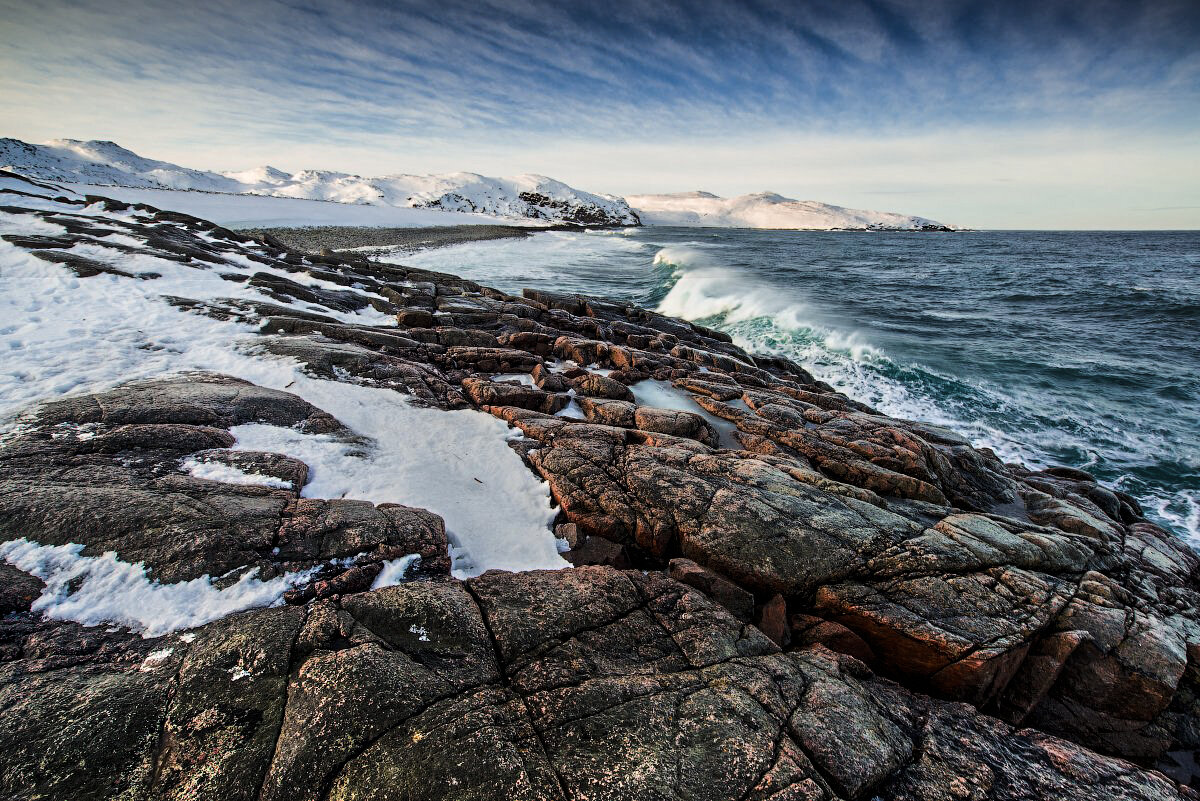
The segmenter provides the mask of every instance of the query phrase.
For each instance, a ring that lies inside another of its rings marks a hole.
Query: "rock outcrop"
[[[1145,520],[1135,501],[1074,470],[1028,471],[935,426],[889,418],[840,394],[788,360],[746,354],[721,333],[618,302],[538,290],[516,297],[452,276],[362,260],[300,254],[180,215],[98,199],[49,201],[53,188],[10,180],[0,199],[5,212],[62,226],[68,233],[5,235],[9,242],[95,281],[112,270],[79,272],[71,244],[102,237],[97,208],[130,252],[208,268],[234,256],[271,268],[257,283],[268,300],[171,298],[180,311],[260,324],[260,351],[304,362],[312,375],[403,393],[411,403],[447,410],[478,408],[520,429],[510,444],[549,485],[573,569],[452,578],[446,529],[438,515],[404,506],[302,496],[309,468],[294,457],[232,449],[231,426],[266,422],[352,443],[358,435],[328,413],[292,394],[209,373],[160,378],[40,405],[0,445],[0,541],[82,546],[83,558],[112,553],[164,584],[237,575],[300,576],[276,604],[149,639],[120,626],[88,626],[39,614],[42,579],[0,563],[0,796],[16,798],[517,798],[878,799],[1192,798],[1200,736],[1200,561],[1182,542]],[[183,459],[212,462],[272,480],[234,485],[179,471]],[[349,323],[334,313],[364,304],[399,321],[393,328]],[[371,589],[387,564],[420,555],[399,585]],[[638,397],[671,398],[670,410],[639,403]],[[320,278],[318,288],[276,272]]]

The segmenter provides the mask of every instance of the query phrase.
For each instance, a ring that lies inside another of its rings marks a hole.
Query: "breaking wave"
[[[748,351],[781,354],[801,363],[819,379],[889,415],[948,426],[1001,457],[1037,468],[1056,464],[1080,467],[1139,499],[1150,516],[1200,545],[1200,440],[1195,422],[1200,416],[1200,355],[1196,289],[1186,281],[1196,250],[1185,235],[1146,234],[1154,241],[1120,235],[1053,233],[982,233],[950,237],[877,234],[862,236],[722,229],[644,228],[582,234],[561,232],[426,251],[401,258],[405,264],[458,273],[518,294],[523,287],[601,295],[630,301],[723,330]]]
[[[1156,473],[1185,474],[1198,468],[1196,464],[1169,464],[1175,444],[1145,431],[1129,431],[1098,414],[1098,419],[1074,419],[1059,410],[1060,400],[1036,387],[1006,387],[994,380],[962,378],[919,361],[895,358],[856,328],[848,327],[805,297],[802,284],[787,287],[763,280],[752,271],[721,266],[719,254],[699,247],[673,246],[658,250],[652,264],[671,268],[670,286],[658,305],[658,311],[723,330],[748,351],[778,354],[801,363],[820,380],[888,415],[946,426],[968,437],[976,446],[990,448],[1003,460],[1020,462],[1034,468],[1064,463],[1095,471],[1105,481],[1141,499],[1148,514],[1200,545],[1200,493],[1186,489],[1174,493],[1158,486]],[[941,312],[934,308],[915,315],[931,322],[970,324],[972,315]],[[1052,362],[1038,366],[1043,374],[1080,373],[1095,377],[1096,369],[1063,368]],[[1108,376],[1109,384],[1120,379]]]

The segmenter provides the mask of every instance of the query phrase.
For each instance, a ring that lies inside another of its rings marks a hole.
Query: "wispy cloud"
[[[302,137],[318,132],[404,134],[488,129],[520,133],[574,130],[619,131],[636,124],[651,134],[700,123],[724,134],[743,125],[816,128],[897,125],[907,128],[984,119],[1105,117],[1133,110],[1156,121],[1195,116],[1200,90],[1200,7],[1191,2],[1141,4],[1128,2],[886,3],[875,0],[797,3],[631,3],[617,7],[549,2],[330,3],[265,0],[187,4],[153,2],[81,2],[37,4],[4,0],[3,63],[7,76],[3,100],[27,106],[34,100],[92,87],[124,97],[134,113],[197,104],[216,119],[245,118]]]
[[[684,174],[685,151],[731,155],[728,144],[754,149],[797,137],[864,142],[946,139],[954,130],[990,131],[989,142],[1034,131],[1123,131],[1130,139],[1171,137],[1200,127],[1200,10],[1194,0],[978,1],[863,0],[577,3],[543,0],[325,2],[321,0],[210,0],[205,3],[0,0],[0,112],[7,134],[35,139],[63,136],[112,138],[148,154],[212,168],[241,167],[268,160],[290,168],[316,166],[373,172],[475,168],[500,162],[538,171],[550,152],[616,152],[658,141],[681,152],[650,166],[660,179],[678,161],[674,188],[702,183],[704,175]],[[908,176],[873,184],[895,192],[917,192],[921,163],[939,154],[913,151]],[[977,148],[968,168],[985,175],[989,153]]]

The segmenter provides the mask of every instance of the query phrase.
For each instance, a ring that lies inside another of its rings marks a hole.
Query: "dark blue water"
[[[1004,458],[1036,466],[1058,464],[1081,467],[1140,499],[1151,517],[1200,545],[1200,232],[997,232],[933,234],[762,231],[722,229],[648,228],[601,234],[543,234],[524,240],[483,243],[427,252],[397,260],[461,274],[512,291],[528,286],[614,296],[726,330],[746,349],[787,354],[842,391],[889,414],[949,425]]]

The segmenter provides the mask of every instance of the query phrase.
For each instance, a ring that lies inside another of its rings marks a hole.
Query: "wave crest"
[[[805,340],[819,342],[825,349],[846,354],[856,361],[867,362],[883,356],[879,350],[862,339],[858,332],[838,330],[822,323],[809,306],[774,287],[753,284],[742,274],[732,269],[711,266],[680,272],[677,280],[657,308],[661,313],[693,321],[717,318],[722,326],[733,326],[751,321],[764,321],[784,332],[802,334]],[[692,248],[664,248],[655,255],[655,263],[678,265],[680,259],[711,262],[710,256]],[[768,338],[750,338],[750,350],[779,350]]]

